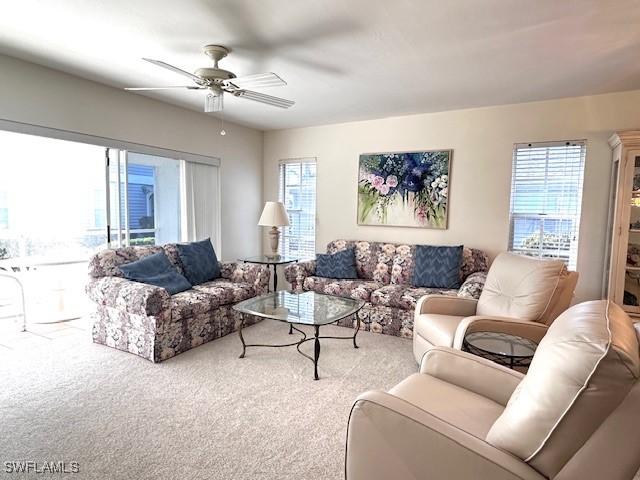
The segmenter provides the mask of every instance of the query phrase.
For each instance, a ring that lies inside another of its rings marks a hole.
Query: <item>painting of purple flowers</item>
[[[447,150],[416,152],[361,154],[359,164],[358,197],[358,225],[371,225],[406,226],[442,229],[447,229],[447,214],[449,190],[449,174],[452,151]]]

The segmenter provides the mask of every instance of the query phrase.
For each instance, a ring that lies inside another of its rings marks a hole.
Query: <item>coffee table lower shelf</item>
[[[301,339],[295,342],[282,344],[247,344],[242,333],[244,325],[244,315],[243,315],[238,328],[238,332],[242,345],[242,352],[239,357],[244,359],[247,347],[267,347],[276,348],[296,346],[298,353],[312,361],[314,365],[314,380],[319,380],[318,369],[318,362],[321,350],[320,339],[329,339],[352,340],[354,348],[359,348],[357,344],[356,339],[358,333],[361,325],[361,321],[358,312],[356,312],[356,326],[353,336],[320,336],[319,331],[321,325],[308,325],[314,327],[314,337],[307,337],[307,333],[293,325],[293,323],[289,323],[289,334],[292,335],[294,330],[302,335]],[[309,341],[314,341],[314,353],[313,357],[301,351],[300,346]]]

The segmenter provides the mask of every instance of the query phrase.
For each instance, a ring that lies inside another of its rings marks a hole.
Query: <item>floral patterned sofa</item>
[[[291,264],[284,269],[285,276],[294,291],[310,291],[360,299],[365,301],[365,305],[359,314],[366,330],[409,338],[413,337],[413,320],[416,303],[419,298],[428,294],[438,294],[474,298],[479,298],[485,281],[488,268],[488,258],[485,251],[464,247],[460,276],[462,281],[461,287],[457,290],[415,287],[411,285],[414,265],[415,245],[343,240],[334,240],[327,245],[327,253],[331,254],[355,246],[356,263],[359,279],[349,280],[322,278],[314,275],[316,264],[315,260]],[[352,327],[354,318],[346,318],[337,324]]]
[[[94,255],[89,264],[89,282],[85,290],[96,306],[92,313],[94,342],[132,353],[154,362],[160,362],[195,347],[235,331],[241,314],[232,309],[233,304],[251,297],[267,293],[270,271],[264,266],[226,262],[220,263],[223,277],[195,286],[189,290],[170,296],[165,289],[124,279],[119,266],[163,250],[171,262],[184,274],[175,243],[162,246],[128,247],[103,250]],[[245,315],[245,325],[256,323],[260,318]]]

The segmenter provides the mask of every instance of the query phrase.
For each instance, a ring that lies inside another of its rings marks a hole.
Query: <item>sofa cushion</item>
[[[124,264],[119,267],[123,274],[127,279],[164,288],[170,294],[175,294],[190,289],[191,285],[187,279],[176,270],[163,251],[161,251],[130,263]]]
[[[382,283],[359,279],[354,280],[340,279],[333,279],[315,276],[305,277],[303,288],[305,290],[310,291],[343,297],[369,301],[373,291],[382,287]]]
[[[415,262],[412,284],[417,287],[446,288],[459,288],[461,283],[460,272],[463,246],[441,246],[419,245],[416,247]]]
[[[171,263],[171,264],[175,266],[179,273],[183,275],[185,274],[183,266],[181,261],[179,255],[177,244],[173,243],[162,245],[162,249]]]
[[[192,289],[172,295],[170,300],[171,320],[174,322],[197,315],[209,312],[219,307],[219,301],[215,296]]]
[[[457,328],[463,318],[462,316],[434,314],[419,314],[414,320],[414,330],[415,334],[420,336],[433,345],[438,346],[452,347]]]
[[[329,243],[327,247],[327,253],[331,254],[349,248],[355,248],[356,268],[358,274],[358,278],[375,281],[384,284],[389,284],[391,277],[391,269],[396,250],[396,244],[360,241],[336,240]]]
[[[418,299],[425,295],[434,294],[440,294],[453,296],[457,296],[457,290],[453,289],[428,288],[424,287],[414,287],[407,285],[386,285],[372,292],[371,297],[371,304],[378,305],[408,310],[414,310]]]
[[[201,241],[184,244],[177,244],[178,253],[184,269],[186,278],[194,285],[198,285],[213,279],[220,278],[221,274],[219,263],[211,242],[209,238]]]
[[[478,301],[477,314],[485,316],[499,316],[515,318],[531,321],[538,321],[543,317],[557,288],[565,267],[564,263],[559,260],[543,260],[510,253],[501,253],[494,261],[488,273],[482,293]]]
[[[316,276],[320,277],[342,279],[358,279],[355,263],[355,253],[354,248],[349,248],[332,254],[317,254],[316,263]]]
[[[624,398],[640,376],[640,364],[638,339],[631,320],[621,307],[608,301],[590,301],[571,307],[556,319],[539,345],[527,374],[512,395],[504,412],[489,431],[487,438],[488,442],[525,460],[548,478],[555,477],[559,470],[592,435]]]
[[[198,291],[215,297],[220,305],[225,305],[242,301],[256,296],[256,292],[255,287],[251,284],[243,282],[235,282],[221,278],[198,285],[194,285],[193,289]]]

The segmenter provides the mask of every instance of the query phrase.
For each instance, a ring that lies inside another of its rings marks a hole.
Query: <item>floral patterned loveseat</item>
[[[171,296],[163,288],[124,279],[119,266],[163,250],[171,262],[184,274],[175,243],[162,246],[128,247],[103,250],[94,255],[89,264],[89,281],[85,290],[96,306],[92,313],[94,342],[132,353],[154,362],[160,362],[195,347],[235,331],[240,314],[232,309],[233,304],[267,292],[270,273],[265,266],[227,262],[220,262],[222,277],[196,286],[189,290]],[[245,315],[245,325],[256,323],[260,318]]]
[[[409,338],[413,337],[413,321],[416,302],[421,297],[428,294],[439,294],[475,298],[479,298],[485,281],[488,268],[488,258],[485,251],[464,247],[460,274],[462,282],[461,287],[456,290],[416,287],[411,285],[414,265],[415,245],[343,240],[334,240],[327,245],[327,253],[331,254],[355,246],[356,263],[359,279],[347,280],[324,278],[315,276],[316,260],[291,264],[284,269],[285,276],[294,291],[310,291],[360,299],[365,301],[365,305],[359,314],[366,330]],[[354,318],[347,318],[337,323],[342,326],[353,326]]]

